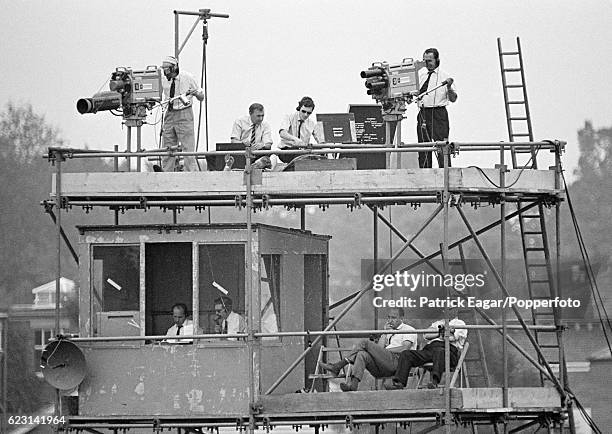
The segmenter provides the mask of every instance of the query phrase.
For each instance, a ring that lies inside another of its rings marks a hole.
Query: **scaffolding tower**
[[[75,206],[86,210],[99,207],[115,210],[115,224],[119,225],[119,212],[157,208],[173,211],[173,224],[163,225],[165,230],[180,229],[177,212],[184,207],[199,209],[222,206],[235,207],[244,211],[247,233],[252,233],[254,211],[280,206],[301,211],[301,230],[306,229],[305,205],[345,205],[351,208],[369,207],[374,215],[373,257],[378,258],[378,224],[380,220],[403,240],[403,244],[377,272],[384,273],[410,248],[419,257],[407,270],[441,257],[445,274],[453,250],[461,251],[466,242],[474,242],[504,297],[514,295],[514,289],[506,280],[506,222],[539,207],[556,207],[555,239],[558,270],[560,237],[558,221],[563,195],[560,179],[564,141],[463,143],[435,142],[380,147],[326,144],[306,150],[275,151],[275,155],[330,154],[383,152],[394,153],[433,151],[448,155],[460,152],[493,152],[500,156],[495,168],[384,169],[351,171],[335,170],[308,172],[265,172],[251,169],[251,160],[262,155],[271,155],[271,151],[229,151],[222,154],[245,155],[245,171],[187,173],[65,173],[65,160],[83,158],[149,157],[153,155],[194,155],[198,158],[218,155],[214,152],[147,152],[118,153],[59,148],[49,148],[48,158],[55,166],[51,199],[44,202],[47,211],[53,213],[57,233],[58,279],[61,274],[60,253],[64,242],[70,244],[62,229],[62,214]],[[545,426],[549,431],[562,429],[568,406],[563,362],[562,345],[557,346],[559,369],[554,369],[536,335],[555,334],[561,342],[562,330],[558,318],[547,324],[528,323],[516,306],[512,309],[518,325],[509,324],[505,314],[498,324],[481,309],[473,309],[483,322],[466,325],[467,329],[480,331],[493,330],[501,335],[504,379],[501,387],[461,388],[447,374],[444,388],[439,390],[360,391],[351,393],[275,394],[276,389],[325,336],[364,336],[377,330],[337,330],[336,325],[372,287],[371,281],[359,291],[328,307],[332,309],[344,306],[325,329],[290,332],[262,333],[260,324],[247,322],[246,339],[250,361],[248,391],[249,405],[241,414],[213,415],[204,413],[187,416],[154,413],[135,416],[69,416],[64,427],[67,431],[134,428],[183,428],[189,430],[225,427],[254,430],[282,425],[320,429],[333,423],[349,427],[424,424],[427,431],[441,429],[449,432],[457,426],[487,424],[496,429],[514,420],[513,432],[525,431],[535,426]],[[309,345],[265,391],[259,385],[260,339],[273,336],[296,336],[308,340]],[[509,344],[527,359],[551,387],[518,388],[509,386],[507,361]],[[433,203],[433,211],[411,236],[405,235],[378,211],[385,206],[405,207]],[[548,170],[533,168],[508,169],[505,163],[505,152],[530,151],[535,148],[554,154],[555,164]],[[421,252],[413,243],[438,215],[444,220],[440,248],[428,253]],[[500,219],[480,228],[474,228],[464,210],[467,205],[486,205],[500,205]],[[481,239],[481,235],[500,226],[501,268],[495,266]],[[164,336],[140,336],[110,338],[86,336],[73,339],[74,343],[142,340],[161,340]],[[453,215],[462,223],[470,234],[456,241],[449,233],[449,221]],[[519,329],[530,344],[526,349],[508,334]],[[450,367],[448,327],[445,332],[446,366]],[[254,291],[252,279],[246,278],[246,292]],[[508,213],[506,204],[518,204],[518,210]],[[196,336],[194,340],[215,338],[209,335]],[[247,247],[254,241],[248,236]]]

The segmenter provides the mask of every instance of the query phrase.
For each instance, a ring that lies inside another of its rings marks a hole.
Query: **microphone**
[[[450,78],[449,78],[445,80],[440,84],[445,85],[452,85],[454,81],[454,79]]]

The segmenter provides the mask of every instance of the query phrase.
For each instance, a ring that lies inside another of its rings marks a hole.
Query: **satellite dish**
[[[73,389],[79,385],[83,380],[86,374],[86,363],[84,355],[77,345],[65,339],[61,339],[47,344],[41,356],[41,366],[44,379],[52,386],[60,390],[68,390]]]

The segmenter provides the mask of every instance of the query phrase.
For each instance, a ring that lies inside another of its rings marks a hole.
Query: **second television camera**
[[[77,101],[77,111],[82,114],[111,110],[120,109],[124,119],[144,119],[151,108],[162,100],[162,73],[158,66],[149,66],[144,70],[136,70],[126,67],[119,67],[112,73],[109,85],[110,91],[105,91],[94,94],[92,98],[82,98]]]
[[[372,96],[377,102],[384,103],[399,99],[410,102],[414,93],[419,91],[418,70],[423,66],[422,62],[416,62],[411,58],[404,58],[401,63],[395,64],[390,64],[386,62],[376,62],[368,69],[360,72],[361,78],[366,79],[365,85],[367,89],[367,94]]]

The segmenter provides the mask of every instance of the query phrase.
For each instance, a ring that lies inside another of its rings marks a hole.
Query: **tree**
[[[3,211],[0,216],[4,249],[0,250],[0,290],[9,296],[4,298],[5,302],[30,302],[28,290],[52,278],[48,264],[50,259],[40,253],[51,250],[44,248],[52,243],[52,230],[38,203],[49,195],[49,182],[48,165],[42,157],[47,146],[60,146],[64,143],[56,129],[47,125],[43,116],[34,113],[30,105],[19,107],[9,102],[4,112],[0,114],[0,165],[3,169],[1,173],[0,201],[3,205]]]

